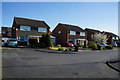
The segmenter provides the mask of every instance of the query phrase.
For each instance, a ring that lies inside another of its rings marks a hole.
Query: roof
[[[1,31],[11,31],[12,27],[1,27]]]
[[[62,25],[64,27],[68,30],[77,31],[77,32],[84,31],[83,29],[78,26],[74,25],[64,24],[60,23],[57,25]]]
[[[117,36],[117,35],[111,32],[102,31],[104,32],[102,33],[108,34],[110,36]]]
[[[85,30],[89,30],[93,32],[101,32],[101,31],[93,29],[87,28],[85,28]]]
[[[43,21],[31,19],[26,18],[14,17],[14,22],[15,20],[16,24],[20,25],[24,25],[37,27],[43,26],[41,27],[51,28]]]

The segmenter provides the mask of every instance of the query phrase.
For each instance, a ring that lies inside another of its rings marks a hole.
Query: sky
[[[32,19],[41,20],[45,21],[51,28],[51,31],[55,28],[58,23],[61,23],[75,25],[79,26],[84,29],[87,28],[97,29],[103,31],[114,32],[112,33],[118,34],[118,3],[116,2],[2,2],[2,26],[4,26],[8,27],[12,26],[13,20],[13,19],[15,16],[18,17],[28,18]]]

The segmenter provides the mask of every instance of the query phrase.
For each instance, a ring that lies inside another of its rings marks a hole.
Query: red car
[[[67,42],[66,45],[68,47],[73,47],[75,46],[71,43]]]

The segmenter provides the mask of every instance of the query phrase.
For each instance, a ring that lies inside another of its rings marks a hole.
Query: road
[[[6,78],[117,78],[119,77],[119,73],[112,69],[108,67],[105,63],[106,60],[114,60],[118,59],[118,49],[108,50],[104,50],[98,51],[100,50],[91,51],[93,50],[89,51],[82,50],[75,54],[62,54],[64,53],[59,54],[55,53],[51,53],[36,51],[36,49],[32,48],[7,48],[3,47],[2,52],[3,71],[3,77]]]

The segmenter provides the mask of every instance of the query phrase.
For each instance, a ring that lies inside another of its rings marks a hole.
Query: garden
[[[113,46],[108,44],[106,44],[108,39],[107,37],[108,36],[102,33],[97,33],[91,36],[93,38],[91,39],[93,40],[89,41],[83,45],[77,45],[79,51],[80,50],[108,50],[113,49]],[[42,37],[41,37],[39,42],[41,43],[37,43],[35,46],[31,46],[33,47],[42,48],[50,50],[65,51],[75,51],[76,47],[76,45],[73,46],[75,47],[71,46],[67,47],[63,47],[59,44],[55,46],[54,45],[51,40],[50,35],[51,34],[43,34]]]

